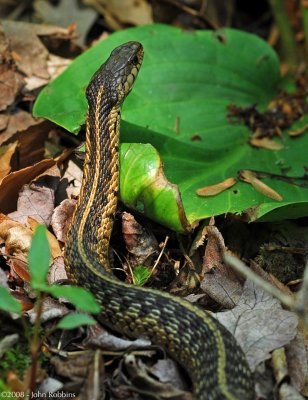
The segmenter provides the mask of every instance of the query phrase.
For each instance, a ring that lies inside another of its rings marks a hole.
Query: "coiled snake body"
[[[186,369],[192,379],[194,398],[200,400],[252,400],[254,396],[251,374],[243,353],[229,332],[207,313],[181,298],[162,292],[146,288],[134,287],[116,279],[110,272],[108,250],[110,237],[117,204],[119,180],[119,140],[120,106],[131,88],[137,75],[143,59],[143,48],[139,42],[129,42],[115,49],[107,60],[95,74],[87,88],[88,109],[86,145],[86,156],[84,164],[84,175],[79,199],[68,234],[65,255],[68,275],[71,281],[90,290],[96,297],[102,307],[101,319],[105,325],[129,337],[148,336],[154,344],[159,344]]]

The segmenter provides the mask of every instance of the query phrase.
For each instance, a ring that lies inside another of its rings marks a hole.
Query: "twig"
[[[301,288],[297,294],[294,309],[301,317],[303,317],[305,325],[308,326],[308,274],[308,260],[307,262],[303,277],[302,285]]]
[[[302,317],[305,326],[308,326],[308,261],[305,268],[305,269],[301,288],[294,299],[290,296],[287,295],[268,282],[262,278],[249,268],[241,261],[237,258],[225,252],[224,255],[224,261],[229,265],[235,270],[246,277],[252,281],[258,286],[271,295],[279,300],[284,306],[298,314],[301,319]]]
[[[236,271],[243,275],[248,279],[254,282],[258,286],[268,293],[275,297],[285,306],[290,309],[294,309],[295,301],[289,296],[285,294],[278,289],[270,283],[266,281],[249,268],[241,261],[237,258],[227,253],[224,253],[224,261],[229,265]]]
[[[151,270],[150,276],[152,276],[152,275],[158,264],[160,260],[160,259],[162,256],[166,247],[167,243],[169,239],[169,236],[166,236],[165,240],[162,246],[161,252],[160,253],[154,264],[154,265]]]

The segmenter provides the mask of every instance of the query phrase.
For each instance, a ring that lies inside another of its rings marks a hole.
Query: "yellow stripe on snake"
[[[119,141],[120,107],[130,91],[137,76],[143,59],[143,48],[139,42],[129,42],[116,48],[92,78],[86,90],[88,106],[86,142],[86,154],[81,192],[68,234],[65,253],[67,273],[71,281],[86,288],[94,294],[102,307],[101,320],[105,325],[122,334],[132,338],[142,335],[147,336],[153,343],[164,347],[168,353],[184,367],[192,380],[194,398],[198,400],[252,400],[254,396],[252,377],[244,355],[232,335],[209,314],[181,298],[159,291],[148,288],[135,287],[119,280],[111,274],[109,260],[109,243],[117,205],[119,182]]]

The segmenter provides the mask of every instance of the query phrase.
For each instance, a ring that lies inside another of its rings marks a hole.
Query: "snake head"
[[[112,101],[113,105],[120,105],[132,88],[142,63],[144,51],[142,46],[139,42],[131,41],[116,47],[106,61],[93,76],[87,88],[86,94],[89,100],[92,96],[96,97],[99,90],[103,90],[108,92],[108,98]]]

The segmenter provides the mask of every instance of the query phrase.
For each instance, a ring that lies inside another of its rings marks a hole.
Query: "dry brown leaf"
[[[288,131],[288,135],[291,137],[295,137],[303,135],[308,129],[308,124],[307,124],[302,127],[296,130],[292,131]]]
[[[247,183],[249,183],[259,192],[265,196],[277,201],[282,201],[283,199],[281,195],[277,192],[261,181],[257,178],[255,173],[253,171],[247,170],[242,170],[240,171],[239,172],[239,179]]]
[[[173,398],[179,400],[192,400],[192,394],[183,390],[182,391],[183,384],[183,380],[175,376],[179,373],[176,368],[170,369],[167,374],[166,367],[171,365],[164,362],[160,364],[160,367],[156,367],[156,376],[161,377],[161,381],[153,377],[153,369],[143,362],[144,361],[132,352],[124,356],[124,363],[125,367],[121,372],[122,377],[126,374],[134,391],[139,392],[145,397],[150,397],[154,394],[162,400],[172,399]],[[180,388],[173,385],[179,383]],[[164,371],[159,371],[159,369],[164,368]],[[119,388],[121,388],[121,381],[120,383]],[[171,382],[167,379],[170,378]],[[122,368],[121,364],[120,368]]]
[[[0,184],[2,180],[11,170],[11,159],[13,155],[15,152],[18,142],[16,141],[10,144],[1,146],[0,149]]]
[[[13,273],[17,275],[21,280],[25,282],[29,282],[30,280],[30,275],[27,262],[23,260],[19,259],[15,257],[11,257],[13,258],[8,259],[7,264],[10,266],[11,270],[11,274]]]
[[[59,206],[54,209],[51,219],[51,224],[52,228],[57,240],[61,241],[65,244],[67,231],[71,221],[73,213],[75,209],[76,205],[76,200],[72,199],[66,199],[61,202]]]
[[[50,363],[55,367],[57,374],[68,378],[73,381],[82,383],[86,376],[86,372],[88,368],[90,363],[92,362],[93,358],[94,351],[88,351],[83,353],[72,356],[66,359],[61,358],[57,356],[55,356],[50,359]]]
[[[40,319],[42,324],[43,323],[44,323],[50,320],[51,320],[62,317],[69,313],[68,309],[65,305],[60,303],[59,300],[50,297],[46,297],[43,301],[43,310]],[[32,323],[34,323],[37,313],[35,307],[26,313],[29,315],[30,321]]]
[[[47,61],[49,54],[47,50],[39,38],[39,36],[56,36],[57,38],[62,37],[67,39],[70,38],[70,31],[63,28],[41,24],[32,24],[23,22],[10,21],[6,20],[2,21],[3,29],[9,44],[10,50],[15,54],[14,59],[19,70],[23,72],[25,76],[30,76],[34,75],[39,78],[50,79],[47,66]]]
[[[152,9],[149,3],[145,0],[83,0],[85,4],[93,6],[104,18],[107,24],[112,28],[116,30],[122,28],[126,25],[143,25],[153,23]]]
[[[8,215],[14,219],[25,224],[27,222],[28,216],[39,222],[49,226],[54,207],[55,199],[55,190],[57,189],[60,179],[60,172],[57,165],[53,165],[41,174],[40,174],[29,184],[24,185],[19,193],[17,204],[17,210]]]
[[[291,378],[291,382],[298,391],[302,391],[307,383],[308,375],[308,365],[307,361],[308,353],[308,349],[305,348],[305,340],[304,336],[299,332],[296,337],[286,346],[286,353],[287,357],[288,367],[289,374]],[[305,393],[302,394],[305,395]]]
[[[47,230],[46,233],[50,248],[52,258],[54,259],[62,256],[62,252],[59,244],[56,238],[51,232]],[[39,222],[33,218],[32,217],[28,217],[27,220],[27,222],[33,231],[35,230],[35,229],[39,224]]]
[[[226,250],[223,238],[216,226],[208,226],[206,229],[208,240],[205,250],[203,261],[201,289],[219,304],[223,305],[223,307],[228,309],[232,308],[237,304],[242,293],[242,285],[241,281],[234,271],[224,263],[223,258]]]
[[[27,260],[27,256],[30,246],[32,238],[33,232],[32,230],[2,214],[0,214],[0,243],[4,243],[5,245],[6,254],[13,255],[25,261]]]
[[[62,182],[66,180],[70,183],[69,185],[65,184],[65,192],[64,196],[68,198],[76,197],[79,195],[80,191],[83,174],[83,173],[80,167],[76,164],[70,160],[69,160],[67,168],[62,179]]]
[[[279,143],[271,139],[266,137],[260,138],[256,137],[252,137],[250,140],[250,144],[254,146],[255,147],[262,148],[270,150],[280,150],[284,148],[283,144],[281,143]]]
[[[146,338],[131,339],[125,338],[121,338],[109,332],[103,327],[99,324],[87,326],[87,337],[83,341],[83,345],[87,347],[91,347],[96,346],[106,349],[110,351],[124,351],[131,347],[143,347],[150,346],[151,344],[150,340]]]
[[[48,79],[44,78],[40,78],[33,75],[29,77],[25,77],[25,82],[26,84],[24,89],[26,92],[30,92],[43,86],[47,84],[50,80],[54,79],[64,71],[72,62],[72,60],[61,57],[51,54],[50,53],[47,62],[47,70],[49,75]]]
[[[78,38],[77,43],[84,46],[86,41],[86,37],[88,32],[97,18],[97,14],[91,7],[80,7],[78,2],[75,0],[61,0],[56,5],[42,0],[36,0],[34,3],[34,7],[39,16],[42,18],[45,23],[50,23],[58,26],[67,27],[73,22],[76,24],[76,31]]]
[[[49,269],[48,274],[48,278],[47,278],[49,285],[59,282],[67,281],[68,279],[65,267],[64,257],[60,256],[54,259],[52,264]]]
[[[52,213],[54,208],[54,192],[49,188],[31,183],[23,186],[23,187],[19,193],[19,196],[17,202],[17,210],[7,215],[15,220],[20,222],[26,224],[28,217],[30,217],[43,224],[49,226],[51,218]]]
[[[34,119],[30,113],[16,109],[13,114],[0,114],[3,120],[6,118],[6,124],[2,126],[0,137],[0,145],[7,142],[18,141],[18,157],[13,164],[13,169],[18,169],[23,168],[41,160],[43,158],[45,150],[45,141],[52,125],[49,121],[45,121],[41,119]]]
[[[2,131],[6,129],[8,125],[9,117],[9,115],[5,113],[0,113],[0,131]],[[1,146],[2,142],[0,138],[0,144]],[[1,138],[1,135],[0,137]]]
[[[55,161],[52,159],[46,159],[39,162],[32,166],[27,167],[15,172],[11,173],[4,178],[0,184],[0,190],[1,194],[0,203],[0,212],[7,213],[17,210],[16,209],[19,189],[20,190],[24,184],[27,184],[37,176],[52,166],[55,165]]]
[[[21,110],[17,110],[12,114],[6,114],[8,119],[6,124],[5,129],[2,130],[0,140],[0,144],[4,143],[12,137],[15,133],[27,130],[31,126],[39,124],[41,120],[34,119],[31,114],[25,111]]]
[[[0,110],[4,110],[10,105],[14,103],[16,97],[20,92],[24,85],[24,78],[16,68],[12,56],[10,49],[9,42],[5,34],[2,23],[0,21]]]
[[[247,280],[244,285],[244,290],[237,306],[230,311],[218,313],[215,316],[235,337],[246,355],[250,368],[254,371],[258,364],[266,359],[270,358],[270,352],[289,343],[296,336],[297,332],[298,318],[295,313],[282,309],[279,301],[258,287],[252,282]]]
[[[236,179],[231,177],[219,183],[212,185],[206,186],[197,190],[196,191],[197,195],[206,197],[207,196],[213,196],[222,192],[233,186],[237,183]]]
[[[17,96],[21,91],[25,84],[24,77],[19,73],[10,65],[0,64],[0,111],[6,110],[8,106],[14,103]]]
[[[139,265],[152,266],[155,258],[159,255],[159,248],[158,243],[153,233],[149,232],[142,226],[137,222],[132,214],[123,211],[122,216],[122,228],[123,238],[125,242],[128,251],[127,258],[129,264],[133,267]]]

